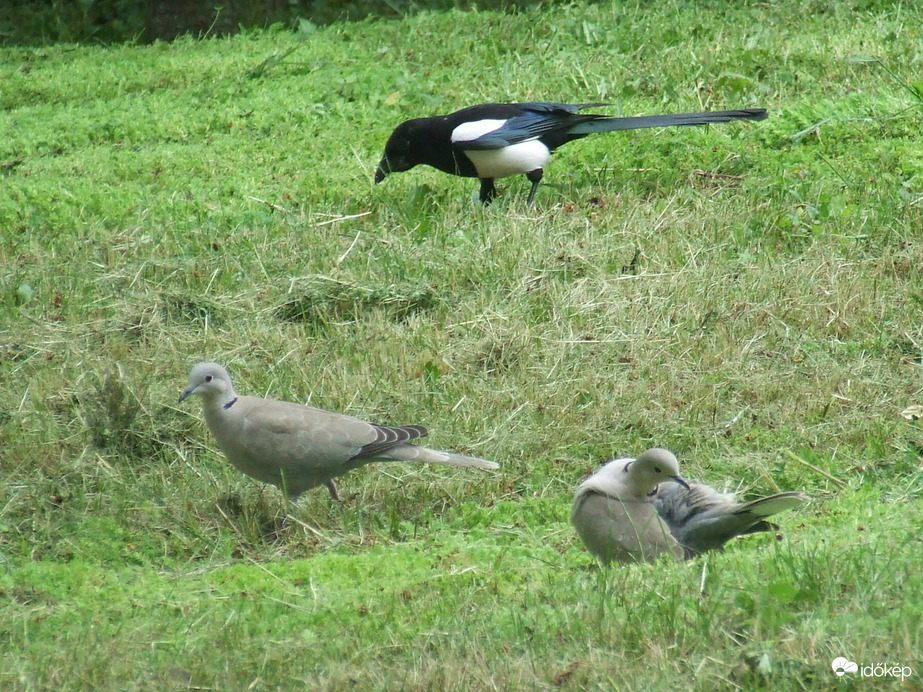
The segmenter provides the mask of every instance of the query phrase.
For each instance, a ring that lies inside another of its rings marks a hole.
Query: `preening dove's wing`
[[[218,363],[204,362],[195,366],[190,373],[188,386],[180,397],[180,402],[195,394],[203,399],[205,419],[220,448],[235,467],[246,475],[278,487],[294,502],[304,491],[325,484],[334,499],[340,500],[333,479],[353,469],[378,461],[411,461],[495,469],[500,465],[488,460],[435,450],[412,444],[411,441],[428,435],[426,429],[416,425],[396,427],[379,426],[356,418],[294,403],[237,395],[226,370]]]
[[[682,559],[684,550],[671,534],[668,527],[659,517],[652,501],[660,482],[670,481],[681,486],[686,484],[680,475],[676,456],[663,448],[653,448],[644,452],[636,459],[625,458],[612,460],[577,488],[572,508],[571,521],[589,551],[605,563],[612,562],[654,561],[660,554],[667,553]]]
[[[663,486],[652,499],[658,513],[678,542],[687,549],[687,557],[710,550],[719,549],[727,542],[736,536],[756,532],[778,530],[778,526],[769,522],[765,518],[799,506],[806,502],[806,497],[797,492],[786,492],[740,504],[733,494],[719,492],[705,484],[689,480],[689,487]]]

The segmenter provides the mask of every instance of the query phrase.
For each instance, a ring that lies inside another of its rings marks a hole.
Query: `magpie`
[[[761,120],[767,117],[766,109],[753,109],[631,117],[611,117],[599,114],[583,114],[578,111],[609,105],[604,103],[572,104],[538,102],[508,104],[489,103],[468,107],[447,115],[407,120],[396,127],[387,141],[384,154],[375,172],[375,183],[380,183],[388,174],[408,170],[423,163],[449,174],[480,179],[480,201],[488,205],[496,195],[495,179],[523,173],[532,184],[526,205],[531,205],[552,152],[566,143],[596,133],[657,127],[701,125],[739,120]]]

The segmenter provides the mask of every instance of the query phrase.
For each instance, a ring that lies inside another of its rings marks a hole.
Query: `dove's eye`
[[[654,471],[659,474],[660,472],[661,474],[661,469],[658,467],[654,467]]]
[[[211,375],[207,375],[205,378],[205,382],[209,382],[213,379]]]

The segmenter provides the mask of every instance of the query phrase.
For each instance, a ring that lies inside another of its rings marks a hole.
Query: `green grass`
[[[776,689],[871,687],[873,680],[835,678],[831,660],[910,665],[912,690],[923,675],[922,424],[900,414],[923,399],[923,101],[920,82],[922,12],[907,4],[784,2],[728,9],[723,3],[553,5],[515,13],[452,12],[330,26],[305,35],[274,31],[149,46],[6,48],[0,50],[0,430],[0,685],[5,689],[357,688],[362,689]],[[321,489],[307,493],[289,517],[279,492],[238,475],[218,452],[194,404],[175,404],[191,365],[206,358],[227,364],[239,391],[314,404],[386,423],[424,423],[432,446],[492,458],[503,465],[496,473],[403,465],[368,467],[340,479],[341,508]],[[654,444],[676,450],[686,475],[753,496],[778,490],[803,489],[812,504],[780,517],[781,534],[748,537],[702,560],[599,570],[567,523],[573,489],[600,461]],[[487,100],[607,101],[624,115],[759,106],[771,111],[766,122],[592,137],[558,151],[530,210],[525,179],[503,180],[494,206],[479,207],[476,182],[417,168],[373,186],[371,177],[390,129],[403,120]]]

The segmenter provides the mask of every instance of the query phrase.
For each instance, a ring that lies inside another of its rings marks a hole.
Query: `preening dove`
[[[495,469],[499,464],[482,459],[429,449],[409,442],[427,435],[427,429],[416,425],[393,427],[380,426],[352,417],[294,403],[237,395],[226,370],[217,363],[203,362],[192,368],[188,385],[178,401],[197,395],[203,399],[205,419],[220,448],[235,467],[248,476],[277,486],[294,502],[304,491],[325,484],[334,500],[340,501],[333,479],[351,470],[373,462],[396,461],[411,461]]]
[[[778,529],[764,518],[803,504],[806,498],[797,492],[783,493],[745,503],[737,503],[733,495],[721,493],[704,484],[682,479],[675,454],[661,448],[651,448],[635,459],[625,458],[612,460],[578,487],[573,503],[571,519],[586,547],[603,562],[653,561],[661,554],[668,553],[679,559],[687,559],[699,553],[719,548],[736,535]]]

